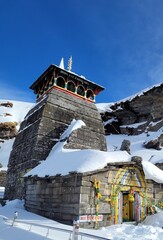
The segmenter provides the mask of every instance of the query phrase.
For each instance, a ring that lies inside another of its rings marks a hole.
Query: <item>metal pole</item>
[[[29,230],[30,231],[31,231],[32,225],[31,223]]]
[[[47,231],[46,238],[47,238],[49,234],[49,227]]]
[[[73,227],[72,240],[78,240],[79,230],[79,220],[75,221],[74,219],[73,223]]]
[[[13,219],[12,226],[14,226],[14,224],[18,216],[18,212],[16,210],[14,213]]]

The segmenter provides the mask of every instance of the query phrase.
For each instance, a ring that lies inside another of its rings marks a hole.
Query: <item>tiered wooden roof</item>
[[[37,101],[38,101],[46,94],[53,89],[54,89],[66,92],[74,96],[79,97],[83,99],[92,102],[96,101],[95,100],[95,96],[99,94],[100,93],[105,88],[89,80],[70,71],[61,68],[53,64],[51,64],[42,74],[30,87],[30,89],[34,90],[34,92],[37,96]]]

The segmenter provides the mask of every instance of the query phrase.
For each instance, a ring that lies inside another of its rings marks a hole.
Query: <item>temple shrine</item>
[[[66,92],[66,93],[90,102],[95,102],[96,95],[98,95],[105,88],[95,83],[88,80],[82,76],[80,76],[70,71],[52,64],[47,69],[29,88],[33,90],[37,97],[37,101],[39,101],[53,89],[60,91]]]

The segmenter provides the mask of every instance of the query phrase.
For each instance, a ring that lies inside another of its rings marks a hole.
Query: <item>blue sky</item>
[[[35,96],[29,87],[51,63],[59,65],[61,58],[64,57],[65,67],[71,54],[73,58],[73,62],[72,71],[80,75],[84,75],[88,79],[105,87],[105,90],[96,98],[97,102],[110,102],[119,100],[134,94],[141,90],[163,81],[163,0],[54,0],[0,0],[0,99],[6,99],[35,102]]]

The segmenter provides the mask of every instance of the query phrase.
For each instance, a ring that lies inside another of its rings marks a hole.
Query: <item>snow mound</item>
[[[160,212],[154,215],[148,216],[147,217],[143,223],[145,225],[149,225],[157,227],[161,227],[162,229],[163,225],[163,211]]]
[[[16,200],[8,201],[7,200],[6,205],[9,207],[21,209],[24,209],[24,200],[14,199]]]

